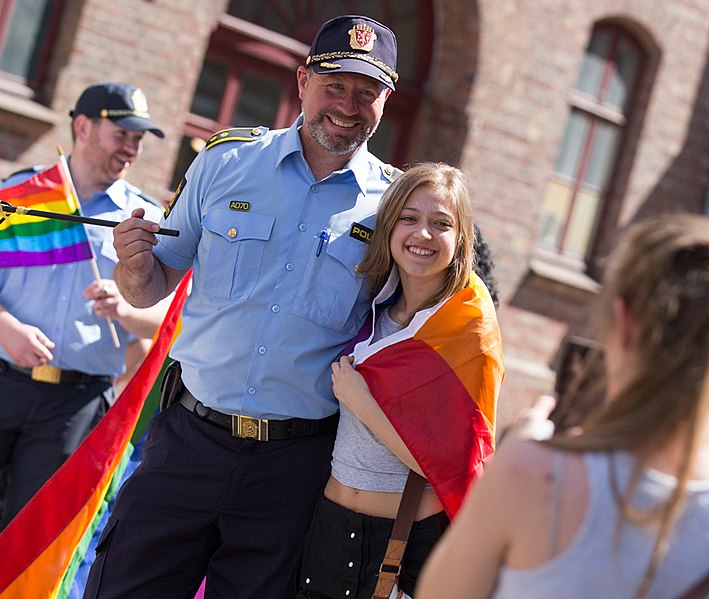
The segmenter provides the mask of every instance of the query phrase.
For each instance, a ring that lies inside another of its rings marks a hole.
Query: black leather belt
[[[28,368],[20,367],[0,358],[0,372],[5,372],[10,371],[21,375],[33,381],[51,384],[69,384],[73,385],[88,384],[97,381],[110,383],[111,377],[108,375],[92,375],[78,371],[67,370],[49,365],[36,366],[32,368]]]
[[[295,418],[280,420],[259,419],[238,414],[225,414],[207,407],[194,397],[188,390],[184,389],[180,394],[179,403],[197,416],[211,423],[231,431],[234,437],[263,441],[274,440],[284,440],[317,435],[326,432],[336,430],[339,418],[339,413],[318,420]]]

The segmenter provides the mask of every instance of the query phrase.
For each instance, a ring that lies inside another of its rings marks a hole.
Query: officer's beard
[[[304,119],[309,133],[314,141],[330,154],[343,155],[353,154],[374,134],[379,124],[379,120],[371,127],[363,127],[355,137],[344,136],[328,134],[323,127],[324,120],[327,116],[326,112],[321,112],[312,119]],[[347,121],[347,117],[341,117],[343,121]],[[340,118],[337,114],[333,116]]]

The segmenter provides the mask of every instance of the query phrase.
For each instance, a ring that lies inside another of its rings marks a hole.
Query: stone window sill
[[[0,89],[0,111],[8,113],[32,121],[51,126],[59,124],[59,116],[54,110],[42,105],[31,99],[2,89]]]
[[[534,255],[529,262],[529,268],[531,272],[540,277],[547,279],[578,289],[590,292],[590,293],[599,294],[602,288],[601,284],[583,272],[559,260],[554,259],[545,255]]]

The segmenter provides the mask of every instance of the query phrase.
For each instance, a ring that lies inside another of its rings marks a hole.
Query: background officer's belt
[[[198,400],[185,388],[179,398],[179,403],[197,416],[223,428],[230,430],[235,437],[265,441],[272,440],[283,440],[316,435],[336,429],[340,414],[336,413],[323,419],[313,420],[309,419],[293,418],[285,420],[271,420],[254,418],[237,414],[227,414],[219,412],[208,407]]]
[[[23,375],[33,381],[54,384],[87,384],[95,381],[110,382],[110,375],[92,375],[78,371],[66,370],[54,366],[48,365],[36,366],[32,368],[24,368],[0,359],[0,372],[12,371]]]

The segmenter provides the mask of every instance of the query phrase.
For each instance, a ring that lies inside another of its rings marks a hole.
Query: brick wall
[[[93,82],[109,79],[128,82],[142,88],[147,97],[152,119],[166,132],[166,139],[161,140],[150,134],[146,135],[143,154],[127,178],[149,194],[159,198],[169,197],[168,187],[179,142],[182,123],[188,110],[211,31],[215,28],[218,16],[226,10],[227,0],[201,0],[195,3],[176,0],[67,0],[59,31],[59,37],[52,59],[44,92],[50,108],[56,113],[57,124],[51,127],[35,124],[36,134],[31,136],[32,144],[11,154],[17,156],[12,164],[0,164],[6,176],[15,165],[50,163],[56,159],[56,143],[61,144],[68,152],[71,147],[70,119],[68,113],[83,89]],[[4,131],[7,123],[0,113],[0,126]],[[0,143],[7,143],[3,134]]]
[[[461,165],[470,177],[476,198],[476,217],[492,249],[503,302],[499,315],[505,342],[507,374],[500,405],[500,424],[504,426],[518,409],[554,383],[550,365],[565,334],[594,335],[596,328],[588,316],[594,293],[534,274],[529,268],[538,228],[540,198],[553,167],[569,111],[568,94],[573,89],[594,22],[611,19],[632,31],[648,55],[647,76],[637,89],[637,100],[644,108],[627,124],[628,140],[619,158],[618,173],[611,186],[593,255],[605,256],[617,239],[618,229],[633,220],[668,210],[700,211],[709,186],[709,80],[707,61],[709,38],[709,6],[706,0],[484,0],[474,1],[434,0],[434,39],[430,75],[418,117],[412,124],[408,160],[442,160]],[[147,138],[144,155],[128,178],[156,197],[166,197],[182,128],[211,31],[228,3],[224,0],[68,0],[44,92],[49,109],[42,119],[25,118],[0,110],[0,176],[24,165],[55,160],[55,143],[70,147],[68,111],[85,85],[100,79],[123,79],[142,86],[147,96],[154,119],[165,131],[168,139]]]
[[[490,0],[473,3],[440,2],[442,21],[431,77],[431,92],[417,129],[417,141],[412,147],[426,159],[458,158],[473,183],[477,204],[476,218],[491,246],[504,303],[499,315],[505,343],[508,372],[501,399],[500,421],[503,426],[521,405],[526,405],[533,395],[552,386],[550,366],[564,334],[596,334],[588,316],[595,294],[540,278],[530,272],[529,262],[537,234],[540,201],[545,184],[552,171],[569,110],[567,95],[573,89],[594,22],[609,19],[629,27],[648,53],[648,80],[637,92],[646,105],[640,119],[628,123],[629,139],[604,217],[595,254],[606,255],[617,238],[618,229],[630,221],[668,210],[700,211],[709,181],[709,94],[707,90],[707,44],[709,40],[709,17],[707,1],[605,0],[594,2]],[[460,97],[467,93],[466,105],[461,113]]]

